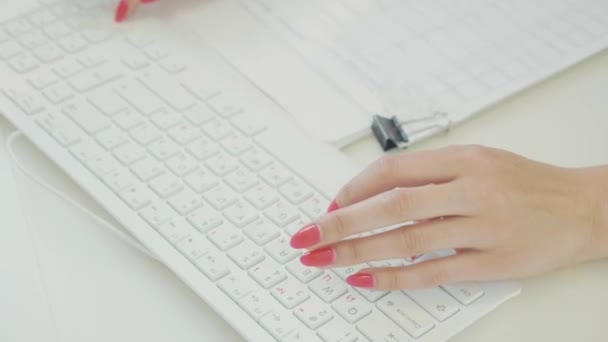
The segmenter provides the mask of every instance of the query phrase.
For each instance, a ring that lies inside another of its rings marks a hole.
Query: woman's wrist
[[[588,215],[588,219],[587,224],[590,226],[589,249],[586,253],[586,259],[591,260],[599,259],[608,257],[608,166],[599,166],[580,169],[581,181],[583,185],[584,197],[584,201]]]

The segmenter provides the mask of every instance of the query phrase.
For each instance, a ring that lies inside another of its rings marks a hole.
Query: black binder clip
[[[410,140],[407,135],[403,130],[399,121],[394,115],[392,118],[386,118],[379,115],[374,115],[373,117],[372,130],[377,140],[385,152],[397,148],[405,148]]]
[[[452,122],[448,114],[444,112],[436,112],[426,116],[404,120],[400,120],[396,117],[387,118],[377,115],[373,116],[372,130],[377,140],[385,152],[396,148],[400,149],[404,149],[413,143],[431,135],[436,132],[447,131],[451,128]]]

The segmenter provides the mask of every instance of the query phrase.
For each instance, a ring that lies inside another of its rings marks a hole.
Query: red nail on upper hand
[[[118,5],[115,12],[115,22],[121,22],[125,20],[129,10],[129,5],[126,0],[121,0]]]
[[[306,248],[314,245],[320,242],[321,238],[320,228],[315,224],[313,224],[303,228],[299,231],[291,238],[290,243],[291,247],[300,249],[301,248]]]
[[[336,210],[340,208],[336,200],[333,200],[330,204],[328,208],[327,209],[327,213],[331,213],[331,212]]]
[[[315,267],[326,266],[332,264],[335,260],[335,253],[333,249],[329,247],[325,247],[320,249],[308,252],[302,255],[300,258],[301,263],[306,266],[311,266]]]
[[[359,273],[351,275],[350,276],[346,278],[346,282],[350,285],[355,287],[368,288],[373,288],[375,285],[375,280],[373,276],[373,275],[366,273]]]

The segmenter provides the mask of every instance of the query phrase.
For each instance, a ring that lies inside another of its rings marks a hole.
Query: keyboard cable
[[[23,165],[13,147],[15,142],[19,138],[25,137],[21,131],[14,131],[5,139],[5,146],[10,158],[23,174],[55,195],[98,223],[111,231],[124,241],[151,258],[159,261],[159,259],[140,242],[130,235],[79,203],[69,195],[63,192],[47,182]]]

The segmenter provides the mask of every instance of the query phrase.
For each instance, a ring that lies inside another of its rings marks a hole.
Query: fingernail
[[[121,0],[118,5],[116,9],[115,16],[115,22],[121,22],[125,20],[129,9],[129,6],[126,0]]]
[[[346,282],[350,285],[355,287],[368,288],[373,288],[375,282],[374,278],[372,274],[364,273],[360,273],[356,274],[353,274],[346,278]]]
[[[330,204],[327,210],[327,213],[329,213],[338,209],[339,209],[339,206],[336,200],[333,200]]]
[[[313,224],[303,228],[299,231],[291,238],[290,243],[291,247],[299,249],[309,247],[320,242],[321,238],[320,229],[316,224]]]
[[[301,256],[300,259],[301,263],[306,266],[325,266],[333,263],[335,259],[335,253],[333,249],[329,247],[325,247],[320,249],[308,252]]]

